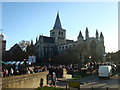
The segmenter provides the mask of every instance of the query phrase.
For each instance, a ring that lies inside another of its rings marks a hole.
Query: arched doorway
[[[91,41],[90,46],[90,51],[91,57],[91,61],[96,61],[97,57],[96,50],[96,43],[93,39],[93,41]]]

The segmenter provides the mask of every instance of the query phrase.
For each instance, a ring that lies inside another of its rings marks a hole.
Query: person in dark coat
[[[43,78],[41,78],[40,81],[40,88],[44,87],[43,86]]]

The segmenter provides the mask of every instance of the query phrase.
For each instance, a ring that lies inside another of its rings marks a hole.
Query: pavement
[[[119,84],[118,86],[119,82],[118,84],[118,76],[117,75],[112,77],[110,78],[112,79],[105,79],[107,78],[100,79],[99,80],[98,75],[91,75],[89,76],[84,78],[78,79],[80,80],[66,79],[62,78],[58,78],[58,80],[56,84],[57,84],[57,87],[64,88],[66,88],[66,85],[69,84],[67,83],[72,81],[79,82],[80,82],[80,88],[93,88],[91,87],[96,88],[108,88],[106,87],[111,88],[118,88]]]
[[[63,78],[58,78],[56,83],[57,87],[62,88],[66,88],[66,85],[70,82],[75,81],[76,82],[80,82],[81,85],[86,85],[84,84],[90,83],[88,82],[92,79],[93,80],[97,77],[94,75],[89,76],[84,78],[82,78],[78,80],[69,79]],[[48,84],[49,83],[50,86],[51,80],[49,80]]]

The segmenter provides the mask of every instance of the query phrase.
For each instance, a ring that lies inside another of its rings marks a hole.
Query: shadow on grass
[[[51,87],[45,86],[45,87],[34,89],[37,90],[67,90],[63,88]]]

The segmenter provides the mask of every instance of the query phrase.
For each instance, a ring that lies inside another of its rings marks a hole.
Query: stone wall
[[[30,89],[34,88],[38,88],[40,83],[40,79],[43,78],[43,85],[45,86],[47,84],[46,81],[46,75],[49,73],[47,72],[41,72],[39,73],[29,74],[14,76],[6,77],[2,78],[2,87],[3,89],[7,88],[5,89],[10,88],[32,88]]]

